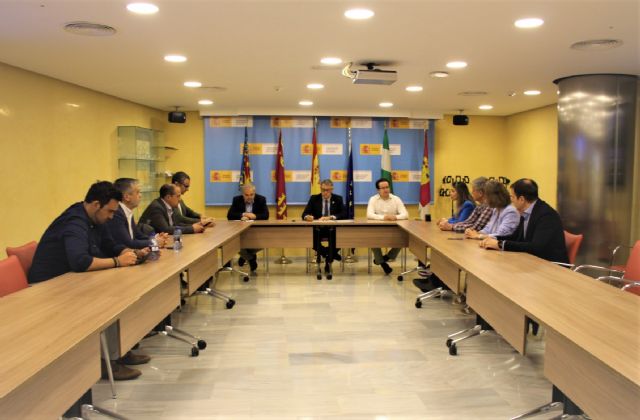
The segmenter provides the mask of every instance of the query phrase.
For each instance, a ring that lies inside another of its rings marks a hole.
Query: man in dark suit
[[[269,211],[267,206],[265,197],[256,193],[254,185],[246,184],[241,188],[242,194],[234,197],[231,206],[228,211],[227,216],[227,220],[240,220],[244,221],[257,220],[267,220],[269,217]],[[256,254],[261,249],[241,249],[238,264],[242,267],[247,260],[250,266],[251,272],[255,273],[257,266]]]
[[[179,204],[181,195],[180,189],[176,186],[172,184],[165,184],[160,189],[160,197],[151,202],[140,217],[140,221],[152,226],[157,233],[164,232],[169,234],[173,234],[176,227],[179,227],[183,233],[187,234],[203,232],[205,228],[201,222],[196,222],[192,224],[182,224],[177,222],[174,215]]]
[[[328,220],[338,220],[347,218],[346,208],[341,196],[333,193],[333,184],[330,179],[326,179],[321,182],[321,193],[311,196],[302,214],[303,220],[308,221],[319,220],[323,221]],[[323,229],[319,229],[319,238],[314,237],[314,250],[321,256],[325,257],[325,272],[329,272],[331,263],[334,259],[342,260],[336,248],[330,256],[329,249],[321,244],[321,240],[326,239],[335,247],[335,230]],[[316,230],[313,234],[316,235]]]
[[[205,226],[213,226],[214,222],[214,219],[209,217],[204,217],[187,206],[181,198],[174,214],[174,220],[179,224],[191,224],[200,222]],[[179,188],[182,195],[189,191],[191,181],[189,175],[182,171],[174,173],[171,180],[174,185]]]
[[[568,263],[568,256],[565,243],[563,226],[559,214],[545,202],[538,198],[538,187],[534,180],[528,179],[521,179],[510,185],[510,194],[511,202],[521,215],[518,227],[514,233],[508,236],[498,237],[494,239],[488,238],[481,242],[481,246],[488,249],[501,249],[505,251],[526,252],[550,261]]]
[[[119,178],[114,183],[115,188],[121,192],[123,197],[118,209],[112,218],[106,225],[116,243],[121,243],[132,249],[145,249],[150,246],[149,232],[144,232],[140,225],[136,224],[133,212],[140,204],[141,196],[138,180],[131,178]],[[168,233],[159,233],[154,236],[160,249],[167,243]]]

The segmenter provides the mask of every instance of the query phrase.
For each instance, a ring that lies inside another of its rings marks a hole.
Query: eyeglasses
[[[333,188],[321,188],[321,191],[324,192],[332,192],[333,190]]]

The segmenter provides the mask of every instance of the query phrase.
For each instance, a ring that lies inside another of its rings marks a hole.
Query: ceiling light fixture
[[[523,92],[523,94],[529,96],[534,96],[539,95],[542,93],[538,90],[527,90]]]
[[[186,62],[187,60],[187,58],[185,56],[181,55],[165,55],[164,58],[165,61],[175,63],[179,63]]]
[[[489,110],[493,109],[493,106],[488,104],[484,104],[477,107],[481,110]]]
[[[160,9],[155,5],[151,3],[145,3],[139,2],[137,3],[131,3],[126,6],[127,10],[133,13],[145,15],[156,14]]]
[[[373,17],[375,13],[371,10],[362,8],[353,8],[355,9],[350,9],[344,12],[344,16],[348,18],[348,19],[357,20],[363,20],[368,19]]]
[[[453,69],[461,69],[467,67],[467,63],[463,61],[451,61],[446,64],[446,67]]]
[[[342,63],[342,59],[341,59],[337,57],[326,57],[321,59],[321,63],[325,65],[338,65]]]
[[[389,102],[381,102],[380,101],[379,106],[383,108],[388,108],[393,107],[393,103]]]
[[[523,18],[515,21],[514,24],[516,27],[524,29],[536,28],[541,26],[544,24],[544,20],[543,20],[539,18]]]
[[[208,99],[202,99],[204,100],[199,100],[198,103],[200,105],[212,105],[213,103],[213,101]]]
[[[445,78],[449,76],[449,73],[445,71],[434,71],[430,73],[429,72],[429,76],[433,78]]]
[[[623,45],[623,41],[615,39],[595,39],[591,40],[587,40],[581,41],[574,43],[570,46],[571,49],[585,51],[600,51],[619,47]]]
[[[300,102],[299,100],[299,105],[304,106],[312,106],[313,104],[313,102],[309,100],[301,100]]]
[[[309,89],[316,90],[323,89],[324,87],[324,85],[320,83],[310,83],[305,86]]]
[[[412,86],[407,86],[405,90],[409,92],[419,92],[423,91],[423,87],[421,86],[416,85]]]
[[[197,81],[188,81],[183,84],[185,87],[194,88],[198,88],[202,86],[202,83]]]

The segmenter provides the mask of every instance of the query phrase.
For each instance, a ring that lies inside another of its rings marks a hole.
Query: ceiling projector
[[[352,63],[349,63],[342,71],[343,75],[352,79],[353,84],[385,85],[392,85],[397,79],[397,71],[385,70],[376,69],[374,63],[366,63],[367,69],[355,70],[356,71],[351,70]]]

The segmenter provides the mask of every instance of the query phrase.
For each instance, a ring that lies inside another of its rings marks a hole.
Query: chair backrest
[[[632,249],[629,257],[626,264],[625,272],[623,277],[625,280],[640,281],[640,240],[637,240]]]
[[[27,276],[32,263],[33,258],[37,247],[37,241],[33,241],[18,247],[7,247],[6,250],[7,255],[10,256],[14,255],[18,258],[26,276]]]
[[[630,292],[640,296],[640,282],[632,282],[622,287],[622,290]]]
[[[567,250],[568,258],[570,264],[575,264],[575,259],[583,239],[583,235],[581,234],[576,235],[566,231],[564,231],[565,243]]]
[[[0,261],[0,297],[2,297],[22,289],[28,287],[27,279],[19,260],[14,254],[6,259]]]

